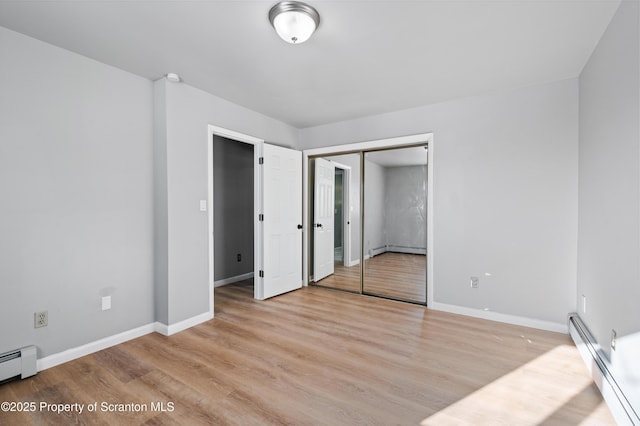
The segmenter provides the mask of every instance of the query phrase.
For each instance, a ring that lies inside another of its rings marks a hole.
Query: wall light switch
[[[111,309],[111,296],[106,296],[102,297],[102,311]]]
[[[204,211],[203,212],[207,210],[207,200],[200,200],[200,211]]]

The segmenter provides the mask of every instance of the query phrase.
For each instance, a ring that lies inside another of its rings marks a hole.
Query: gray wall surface
[[[167,171],[166,167],[167,161],[166,106],[165,98],[166,94],[165,85],[160,81],[155,81],[154,86],[154,117],[153,154],[154,196],[153,200],[154,204],[154,275],[155,293],[154,297],[155,309],[155,320],[163,324],[168,324],[168,228]]]
[[[427,166],[407,166],[405,167],[386,167],[385,172],[386,187],[385,202],[385,220],[386,244],[393,246],[416,248],[426,249],[427,215],[426,187],[427,181]]]
[[[208,250],[206,213],[199,211],[199,201],[207,198],[207,124],[214,124],[285,145],[296,146],[297,129],[182,84],[170,84],[163,79],[153,82],[0,27],[0,157],[0,197],[3,206],[0,238],[0,321],[11,326],[0,330],[0,352],[35,343],[40,358],[158,321],[167,325],[208,312]],[[49,310],[49,326],[34,330],[34,311]],[[112,310],[101,311],[101,297],[112,296]]]
[[[636,408],[640,407],[640,313],[638,306],[640,299],[640,34],[639,26],[640,10],[638,2],[622,2],[620,7],[580,76],[579,212],[577,305],[579,313],[610,360],[614,375]],[[617,331],[618,341],[616,352],[609,349],[612,329]],[[582,308],[582,295],[586,296],[586,313]]]
[[[29,344],[37,345],[39,358],[154,322],[153,254],[152,111],[153,101],[152,82],[0,27],[0,194],[2,218],[0,222],[0,353]],[[49,310],[49,326],[34,330],[34,311]],[[112,310],[101,311],[101,297],[112,296]]]
[[[214,136],[214,256],[215,264],[214,269],[216,281],[252,272],[254,271],[254,149],[253,145],[242,143],[218,136]],[[241,254],[241,261],[237,262],[237,254]]]
[[[156,96],[155,101],[165,105],[156,106],[156,110],[165,111],[166,146],[160,148],[156,139],[155,149],[166,149],[166,163],[160,164],[156,162],[154,166],[160,168],[156,175],[166,175],[167,200],[166,247],[159,240],[154,249],[167,253],[167,290],[166,301],[156,299],[156,309],[162,309],[166,304],[168,311],[166,317],[169,325],[207,313],[209,309],[209,270],[208,225],[207,213],[199,211],[199,201],[207,199],[208,193],[208,139],[208,124],[243,133],[280,145],[296,148],[298,130],[283,123],[229,102],[183,83],[171,83],[162,78],[155,83],[155,95],[164,90],[164,96]],[[155,215],[155,220],[161,219],[162,212]]]
[[[434,134],[433,152],[434,194],[434,277],[433,288],[435,302],[503,313],[551,322],[560,325],[565,324],[567,313],[576,309],[577,216],[578,80],[571,79],[505,93],[469,98],[300,130],[300,148],[305,149],[430,132]],[[481,276],[479,289],[470,289],[469,276]]]

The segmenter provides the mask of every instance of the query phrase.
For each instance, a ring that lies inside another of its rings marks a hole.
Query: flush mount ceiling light
[[[269,12],[269,19],[272,25],[280,37],[287,42],[293,44],[299,44],[305,42],[311,36],[318,26],[320,21],[320,16],[316,9],[304,3],[297,1],[282,1],[271,8]]]

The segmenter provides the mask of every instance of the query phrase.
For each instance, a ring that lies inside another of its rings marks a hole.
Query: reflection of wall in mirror
[[[383,252],[386,245],[385,228],[385,205],[386,183],[386,168],[370,161],[365,161],[365,198],[364,202],[365,206],[365,236],[364,240],[365,248],[365,256],[371,257]]]
[[[426,253],[426,188],[427,166],[407,166],[405,167],[395,167],[387,168],[385,177],[386,181],[385,221],[386,241],[391,251],[410,251],[415,250],[420,253]]]
[[[384,167],[366,160],[365,168],[365,256],[371,257],[389,251],[422,254],[426,254],[426,190],[427,166]]]

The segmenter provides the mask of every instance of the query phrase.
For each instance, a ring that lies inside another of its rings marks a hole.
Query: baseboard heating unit
[[[623,425],[627,425],[640,426],[640,418],[611,373],[608,367],[608,361],[603,357],[598,349],[598,344],[586,326],[576,312],[568,315],[569,332],[579,351],[594,381],[598,387],[611,412],[618,424]]]
[[[35,346],[28,346],[23,348],[0,354],[0,383],[19,377],[23,379],[35,375],[37,372],[37,355]]]

